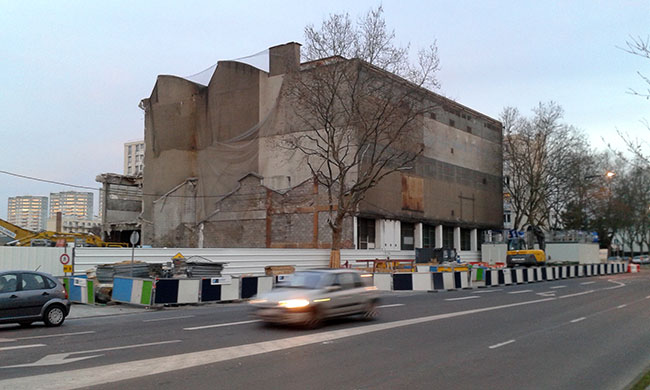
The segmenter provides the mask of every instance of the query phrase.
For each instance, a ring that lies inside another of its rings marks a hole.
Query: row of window
[[[437,245],[435,237],[435,225],[423,224],[422,233],[423,237],[422,248],[434,248],[439,247],[450,248],[454,248],[454,227],[448,226],[443,226],[442,237],[442,245]],[[363,218],[358,218],[357,229],[358,238],[357,245],[357,249],[376,249],[375,219]],[[400,222],[400,250],[411,250],[415,249],[415,224],[407,222]],[[460,250],[467,251],[471,250],[471,229],[460,228]]]

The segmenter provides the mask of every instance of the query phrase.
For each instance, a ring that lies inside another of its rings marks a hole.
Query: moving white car
[[[331,270],[315,270],[296,272],[286,282],[269,292],[261,294],[253,298],[250,303],[254,309],[254,315],[265,322],[272,323],[301,325],[310,328],[318,327],[325,319],[343,316],[358,315],[367,320],[374,319],[377,314],[378,297],[375,287],[371,285],[371,275],[358,272],[353,270],[339,269]]]

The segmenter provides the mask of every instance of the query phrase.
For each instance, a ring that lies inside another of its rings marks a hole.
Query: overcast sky
[[[123,143],[143,138],[143,113],[137,106],[141,99],[150,96],[157,74],[192,75],[222,60],[239,58],[290,41],[302,42],[304,26],[319,23],[331,13],[349,12],[354,18],[380,3],[375,1],[154,1],[32,1],[0,0],[0,170],[61,182],[99,188],[95,176],[105,172],[123,173]],[[650,75],[650,61],[626,53],[620,49],[630,37],[650,35],[650,0],[641,1],[457,1],[384,1],[385,18],[401,43],[411,42],[413,49],[437,41],[441,63],[441,93],[496,119],[505,106],[514,106],[527,115],[538,102],[553,100],[565,108],[565,121],[587,132],[594,148],[605,149],[607,142],[622,149],[616,128],[643,138],[650,135],[640,121],[649,116],[650,101],[625,93],[630,88],[644,88],[637,71]],[[0,218],[7,218],[7,197],[21,195],[43,195],[75,188],[27,180],[0,173]]]

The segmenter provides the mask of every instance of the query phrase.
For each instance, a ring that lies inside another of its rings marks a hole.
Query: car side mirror
[[[331,285],[333,286],[328,286],[324,289],[329,292],[333,292],[338,291],[342,289],[340,285]]]

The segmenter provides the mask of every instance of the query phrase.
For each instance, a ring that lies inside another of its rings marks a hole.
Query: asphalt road
[[[583,278],[494,288],[433,293],[417,292],[386,293],[382,297],[379,319],[372,322],[344,319],[332,321],[315,330],[263,326],[251,319],[247,304],[225,304],[167,309],[159,311],[108,317],[70,319],[60,328],[0,326],[0,388],[21,389],[53,388],[140,389],[214,388],[219,389],[468,389],[472,388],[581,389],[623,389],[650,365],[650,271],[640,273]]]

